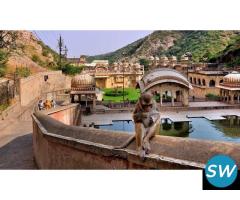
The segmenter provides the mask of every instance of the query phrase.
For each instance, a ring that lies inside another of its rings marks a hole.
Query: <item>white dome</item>
[[[188,60],[188,57],[186,55],[182,55],[181,58],[182,61],[184,61]]]
[[[88,74],[79,74],[81,75],[76,75],[71,81],[71,87],[75,88],[87,86],[92,85],[96,84],[95,83],[94,77],[93,77]]]
[[[233,71],[233,72],[225,76],[224,77],[223,79],[224,83],[240,83],[240,73],[236,71]]]
[[[150,55],[149,60],[154,60],[154,58],[155,57],[151,56]]]
[[[168,61],[168,58],[164,55],[159,58],[164,61]]]
[[[140,69],[141,67],[142,66],[138,63],[136,63],[135,66],[136,69]]]
[[[172,56],[168,59],[171,59],[173,61],[177,61],[177,57],[176,56]]]

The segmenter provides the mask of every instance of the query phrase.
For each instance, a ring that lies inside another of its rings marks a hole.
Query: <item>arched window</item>
[[[198,79],[198,85],[201,85],[201,81],[202,80]]]
[[[209,85],[209,87],[215,87],[215,81],[214,80],[210,80]]]
[[[219,83],[223,83],[223,79],[222,78],[219,82]]]
[[[196,78],[194,78],[194,83],[196,86],[197,83]]]
[[[203,79],[202,82],[203,86],[207,85],[206,84],[205,79]]]
[[[192,77],[190,77],[190,83],[192,83]]]

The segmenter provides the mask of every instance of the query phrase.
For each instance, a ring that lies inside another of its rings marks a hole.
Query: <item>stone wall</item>
[[[70,104],[70,105],[58,107],[57,108],[43,111],[42,113],[44,113],[57,120],[67,125],[75,125],[77,121],[76,121],[77,119],[80,123],[80,105],[78,104]]]
[[[0,81],[0,104],[8,104],[10,100],[14,98],[15,96],[15,89],[13,81],[5,80],[7,81]]]
[[[115,148],[126,142],[132,136],[124,132],[116,132],[85,127],[67,125],[57,120],[62,118],[52,112],[43,114],[39,112],[33,114],[33,148],[35,161],[40,169],[139,169],[193,169],[197,168],[202,169],[209,158],[217,154],[225,154],[229,155],[235,159],[237,163],[240,163],[240,144],[199,140],[186,138],[182,138],[163,136],[155,136],[151,141],[151,154],[147,155],[144,161],[140,159],[135,149],[137,147],[134,140],[125,148]],[[64,110],[62,107],[61,113],[67,113]],[[72,109],[70,106],[64,109]]]
[[[96,82],[96,86],[100,88],[122,88],[123,84],[123,75],[121,74],[111,74],[113,75],[108,75],[101,77],[95,77]],[[124,87],[127,88],[135,88],[137,84],[137,82],[141,79],[142,75],[140,74],[127,74],[127,72],[124,76]]]
[[[192,84],[193,88],[191,91],[190,89],[189,96],[195,96],[197,98],[206,98],[206,95],[209,94],[213,94],[217,96],[221,95],[220,94],[220,89],[216,87],[206,87],[194,85],[193,86]]]
[[[61,71],[50,71],[46,72],[42,72],[35,75],[20,79],[19,83],[20,93],[20,101],[22,106],[26,106],[27,105],[31,102],[37,99],[45,93],[58,90],[61,89],[70,88],[70,80],[67,76],[63,75]]]

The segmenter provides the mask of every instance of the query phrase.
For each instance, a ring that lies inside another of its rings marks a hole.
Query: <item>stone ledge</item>
[[[100,169],[105,168],[109,169],[114,168],[147,168],[170,169],[200,169],[204,168],[205,164],[210,157],[216,154],[226,154],[231,156],[235,159],[237,163],[240,163],[240,144],[225,142],[216,142],[185,138],[179,138],[164,136],[155,136],[151,141],[152,153],[146,156],[146,158],[144,162],[140,160],[135,149],[135,140],[127,148],[121,149],[115,149],[115,147],[124,143],[131,135],[121,132],[106,131],[97,129],[66,125],[42,113],[35,113],[33,116],[34,129],[33,133],[35,138],[40,137],[38,146],[34,145],[35,152],[39,150],[39,152],[43,151],[44,143],[47,144],[47,149],[53,149],[51,151],[53,155],[48,154],[46,159],[49,159],[45,166],[43,168],[69,168],[69,165],[63,160],[67,159],[63,156],[60,158],[55,152],[59,151],[64,155],[63,149],[69,153],[67,154],[68,162],[72,163],[71,168],[98,168]],[[38,161],[41,157],[37,152],[34,158]],[[55,156],[55,161],[51,160]],[[41,140],[45,142],[42,144],[41,145]],[[54,165],[56,161],[59,164]],[[54,147],[58,145],[58,149]],[[81,156],[83,153],[84,157]]]

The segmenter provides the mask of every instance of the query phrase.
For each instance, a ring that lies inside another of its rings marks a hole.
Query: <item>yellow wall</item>
[[[95,78],[96,82],[96,86],[100,88],[113,88],[122,87],[123,85],[123,79],[122,75],[114,75],[104,78]],[[128,88],[131,87],[136,87],[137,82],[141,77],[141,75],[137,75],[133,74],[134,75],[125,75],[124,78],[124,87]]]
[[[220,90],[216,86],[219,85],[220,81],[222,80],[224,75],[211,75],[203,74],[196,72],[192,72],[188,73],[188,78],[193,87],[193,90],[190,90],[189,96],[194,96],[198,98],[205,98],[206,94],[212,93],[210,94],[220,95]],[[215,81],[215,86],[216,87],[210,87],[209,84],[211,80]],[[205,85],[203,85],[203,80],[205,80]],[[194,82],[194,78],[196,79],[196,83]],[[199,79],[200,81],[201,84],[199,84]],[[191,80],[192,78],[192,82]]]

